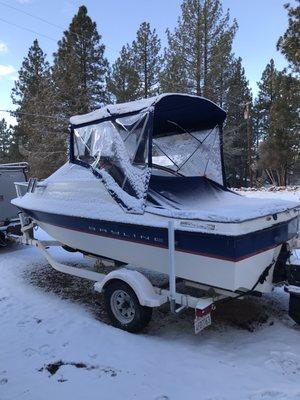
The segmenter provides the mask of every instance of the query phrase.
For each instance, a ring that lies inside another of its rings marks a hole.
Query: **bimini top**
[[[150,98],[124,103],[108,105],[90,113],[83,115],[74,116],[70,118],[70,123],[75,127],[86,125],[113,117],[132,114],[147,110],[152,108],[154,112],[153,124],[165,133],[170,127],[167,121],[171,120],[176,123],[177,121],[187,129],[193,129],[194,127],[206,129],[213,127],[217,124],[221,125],[224,121],[226,117],[226,112],[221,108],[211,101],[202,97],[191,95],[170,93],[166,93]]]

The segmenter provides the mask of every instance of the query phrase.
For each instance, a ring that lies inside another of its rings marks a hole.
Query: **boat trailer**
[[[61,242],[53,240],[41,240],[34,238],[34,233],[35,223],[20,211],[19,215],[21,223],[21,227],[22,235],[9,234],[9,239],[20,244],[33,246],[40,250],[51,266],[57,271],[74,276],[84,278],[95,282],[94,289],[99,293],[104,292],[104,298],[108,288],[119,281],[124,289],[124,284],[130,287],[137,299],[140,306],[149,313],[152,308],[160,306],[169,302],[171,314],[179,315],[189,308],[195,309],[194,329],[196,334],[211,324],[211,312],[216,309],[215,302],[230,297],[241,297],[240,293],[231,292],[226,290],[212,288],[205,285],[198,284],[194,282],[184,281],[186,287],[194,288],[201,290],[201,295],[196,297],[177,291],[177,283],[174,259],[175,244],[174,235],[174,221],[169,221],[168,231],[169,245],[169,252],[168,256],[169,264],[168,278],[169,283],[168,288],[154,286],[146,276],[141,272],[125,265],[108,273],[103,273],[99,272],[95,269],[88,268],[81,266],[72,266],[61,263],[55,260],[48,250],[52,247],[65,247]],[[140,331],[148,322],[148,318],[136,327],[127,326],[126,321],[126,312],[130,313],[130,300],[126,311],[119,310],[119,319],[111,318],[114,326],[133,332]],[[114,263],[114,260],[102,259],[101,257],[90,255],[84,255],[106,263]],[[127,296],[120,291],[119,296]],[[112,299],[107,299],[110,303],[113,303]],[[118,315],[116,311],[111,317]],[[136,306],[131,304],[131,307]]]
[[[211,313],[216,307],[216,302],[229,298],[242,298],[246,295],[255,293],[243,292],[232,292],[222,289],[215,288],[194,282],[184,281],[185,286],[198,289],[203,293],[197,297],[177,291],[177,284],[174,257],[175,246],[174,233],[174,222],[169,220],[168,231],[169,246],[168,253],[168,261],[169,265],[168,276],[169,288],[155,287],[142,272],[129,268],[125,265],[106,274],[90,268],[66,265],[55,260],[47,249],[54,247],[65,247],[60,241],[50,240],[39,240],[35,238],[33,233],[36,225],[32,220],[21,212],[20,216],[22,236],[10,234],[9,239],[21,244],[34,246],[39,249],[53,268],[60,272],[94,281],[94,289],[99,293],[103,292],[107,310],[113,325],[131,332],[137,332],[141,330],[147,325],[151,318],[152,308],[168,303],[172,314],[179,315],[189,308],[195,309],[194,328],[196,335],[211,324]],[[300,323],[300,260],[296,255],[290,257],[288,269],[288,282],[285,286],[285,291],[290,294],[290,315],[296,322]],[[137,325],[128,323],[132,315],[137,313],[143,316]],[[107,263],[114,263],[114,261],[91,255],[84,255]],[[114,291],[108,290],[112,287],[118,289]],[[111,293],[119,293],[112,298]]]
[[[131,266],[124,264],[108,273],[100,273],[96,268],[92,269],[81,266],[72,266],[60,263],[53,258],[48,249],[52,247],[67,248],[63,243],[53,240],[39,240],[34,237],[34,228],[38,225],[21,211],[19,215],[22,235],[9,234],[8,238],[20,244],[33,246],[39,249],[53,268],[58,271],[70,275],[87,279],[95,282],[94,289],[99,293],[103,292],[107,312],[113,325],[122,329],[132,332],[141,331],[150,321],[153,309],[169,302],[171,314],[179,315],[190,307],[195,310],[194,327],[195,333],[199,333],[211,324],[211,313],[216,307],[216,303],[221,300],[233,298],[242,298],[248,295],[259,295],[255,290],[256,286],[264,280],[273,264],[267,268],[252,289],[244,292],[240,291],[235,292],[181,279],[185,287],[199,290],[199,297],[195,297],[177,290],[176,270],[174,257],[175,249],[175,240],[174,221],[170,220],[168,224],[168,283],[167,288],[153,285],[145,275]],[[289,314],[296,323],[300,324],[300,259],[295,250],[290,256],[287,264],[283,265],[285,286],[285,291],[290,294],[290,301]],[[18,196],[22,195],[20,187],[27,185],[27,191],[38,183],[29,179],[28,183],[21,182],[15,183]],[[105,265],[106,263],[115,264],[115,260],[110,260],[89,254],[82,255],[101,261]],[[300,240],[299,235],[295,240],[294,247],[300,249]]]

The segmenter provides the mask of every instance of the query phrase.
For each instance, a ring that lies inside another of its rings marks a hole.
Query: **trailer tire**
[[[295,295],[297,294],[290,293],[289,308],[289,316],[298,324],[300,324],[300,295]]]
[[[114,326],[132,333],[136,333],[142,331],[147,326],[151,319],[152,315],[152,309],[153,308],[141,305],[133,289],[128,284],[121,280],[113,280],[106,285],[104,289],[104,298],[106,311],[111,321]]]

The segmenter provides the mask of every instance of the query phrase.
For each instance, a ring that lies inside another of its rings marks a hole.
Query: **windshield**
[[[149,113],[140,113],[135,115],[119,118],[115,118],[95,124],[74,129],[74,153],[75,159],[90,165],[93,171],[98,173],[107,189],[118,202],[129,212],[142,213],[145,207],[145,200],[147,193],[150,176],[150,171],[148,167]]]
[[[189,131],[168,133],[167,136],[161,136],[153,139],[152,158],[153,167],[163,171],[169,171],[180,176],[192,177],[199,176],[205,176],[218,183],[223,184],[221,156],[220,149],[220,142],[219,127],[217,126],[211,129],[188,132]]]

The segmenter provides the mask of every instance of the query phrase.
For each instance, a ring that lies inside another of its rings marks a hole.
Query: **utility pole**
[[[246,109],[245,107],[244,117],[247,121],[247,161],[248,171],[249,175],[250,187],[252,187],[253,183],[252,158],[253,160],[252,151],[252,141],[253,143],[252,127],[250,115],[250,110],[251,102],[247,102],[245,105]]]

